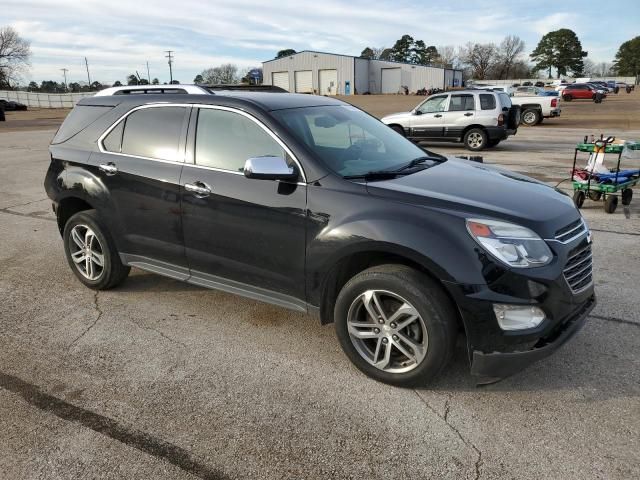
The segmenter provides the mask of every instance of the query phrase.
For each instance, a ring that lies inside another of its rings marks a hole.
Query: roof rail
[[[112,87],[104,89],[96,93],[96,96],[126,95],[135,94],[195,94],[200,95],[213,93],[203,86],[195,85],[171,84],[169,85],[139,85]]]
[[[209,91],[222,90],[229,90],[246,91],[261,92],[288,93],[287,90],[277,86],[271,85],[258,85],[236,84],[208,84],[206,85],[198,85],[201,87],[208,89]]]

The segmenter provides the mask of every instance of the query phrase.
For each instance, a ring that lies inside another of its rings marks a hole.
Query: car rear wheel
[[[572,101],[572,96],[568,94],[563,95],[563,100],[568,102]]]
[[[474,151],[479,151],[483,149],[487,146],[488,142],[488,138],[486,132],[479,128],[472,128],[465,134],[464,139],[464,143],[467,149]]]
[[[384,265],[370,268],[356,275],[344,286],[337,298],[334,312],[335,326],[338,338],[345,353],[358,369],[376,380],[394,385],[406,387],[427,383],[439,373],[449,360],[455,347],[456,331],[456,315],[451,303],[440,287],[424,274],[404,265]]]
[[[87,287],[98,290],[102,290],[112,288],[121,283],[128,275],[131,267],[123,265],[113,242],[107,230],[100,222],[94,209],[77,213],[68,220],[65,226],[63,235],[65,255],[72,270],[78,279]]]
[[[529,126],[533,126],[539,123],[542,116],[539,110],[533,109],[528,109],[523,112],[522,117],[522,124]]]

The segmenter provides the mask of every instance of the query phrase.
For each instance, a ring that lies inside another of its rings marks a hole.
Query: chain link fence
[[[92,96],[96,93],[77,93],[55,94],[42,93],[18,91],[4,91],[0,90],[0,99],[16,101],[24,104],[32,108],[73,108],[77,102],[83,98]]]
[[[483,80],[470,80],[467,82],[470,86],[473,83],[478,83],[490,85],[511,85],[517,83],[522,85],[525,82],[530,82],[533,84],[540,81],[546,84],[557,80],[556,79],[538,78],[524,78],[523,79],[493,80],[489,79]],[[628,84],[634,85],[637,83],[636,78],[632,76],[628,77],[618,77],[611,76],[602,78],[594,77],[589,77],[593,80],[601,80],[605,81],[614,80],[618,82],[624,82]],[[570,83],[576,79],[572,77],[561,77],[565,80]]]

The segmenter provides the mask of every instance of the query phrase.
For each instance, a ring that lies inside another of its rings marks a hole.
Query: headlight
[[[546,243],[534,232],[527,228],[507,222],[483,219],[467,219],[466,224],[469,234],[490,254],[510,267],[525,268],[536,267],[548,264],[552,260],[553,255]]]

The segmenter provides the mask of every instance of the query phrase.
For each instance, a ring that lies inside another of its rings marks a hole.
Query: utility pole
[[[89,90],[91,90],[91,81],[88,64],[87,57],[85,57],[85,62],[87,74],[88,82],[89,86]]]
[[[172,70],[173,56],[172,55],[173,51],[169,50],[167,51],[165,51],[168,55],[165,56],[165,58],[168,58],[168,62],[170,73],[170,84],[172,84],[173,80],[172,74]]]
[[[149,63],[147,60],[146,64],[148,77],[147,78],[150,86],[151,82],[149,70]]]
[[[63,71],[64,78],[65,92],[68,91],[67,82],[67,75],[68,69],[66,68],[62,68],[61,71]]]

